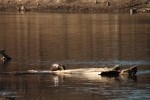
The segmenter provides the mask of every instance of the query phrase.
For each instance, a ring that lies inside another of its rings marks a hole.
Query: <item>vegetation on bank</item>
[[[149,12],[150,10],[150,0],[0,0],[0,10],[7,11],[42,11],[48,11],[65,12],[103,12],[108,13],[106,12],[119,13],[123,13],[128,12],[131,10],[129,9],[136,8],[137,10],[137,12]]]

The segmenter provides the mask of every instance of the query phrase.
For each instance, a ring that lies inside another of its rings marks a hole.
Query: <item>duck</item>
[[[4,63],[5,63],[11,60],[11,57],[8,56],[5,51],[7,50],[1,49],[0,52],[1,57],[0,55],[0,61]]]

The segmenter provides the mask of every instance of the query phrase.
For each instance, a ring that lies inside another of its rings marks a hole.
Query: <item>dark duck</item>
[[[0,52],[0,61],[3,63],[5,63],[11,60],[11,56],[10,58],[6,53],[4,49],[1,49]]]

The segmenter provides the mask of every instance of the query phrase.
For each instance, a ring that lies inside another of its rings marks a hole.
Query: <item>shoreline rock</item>
[[[141,9],[145,9],[145,8],[149,9],[150,8],[150,4],[148,3],[134,2],[131,3],[127,2],[119,2],[121,3],[115,2],[108,2],[107,0],[103,0],[103,2],[98,2],[94,3],[88,2],[66,2],[60,3],[46,2],[38,0],[29,1],[27,2],[22,2],[26,0],[18,0],[21,2],[15,2],[15,0],[13,1],[9,0],[6,2],[2,2],[2,0],[0,0],[0,11],[40,11],[57,12],[67,12],[72,13],[76,12],[95,13],[130,13],[130,9],[134,7],[135,8],[137,8],[137,10]],[[145,11],[144,13],[149,13],[149,11]],[[62,0],[56,0],[59,1],[64,1]],[[39,2],[34,2],[36,1],[41,1]],[[136,12],[140,12],[142,11],[138,11]],[[79,1],[77,0],[76,0],[74,1]],[[8,1],[12,1],[10,2],[8,2]]]

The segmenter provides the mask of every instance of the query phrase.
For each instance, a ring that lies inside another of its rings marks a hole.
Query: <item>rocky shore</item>
[[[149,13],[150,11],[150,1],[148,0],[0,0],[0,10],[3,11],[41,11],[58,12],[88,12],[105,13],[130,13],[130,9],[136,9],[137,10],[133,12],[145,13]]]

